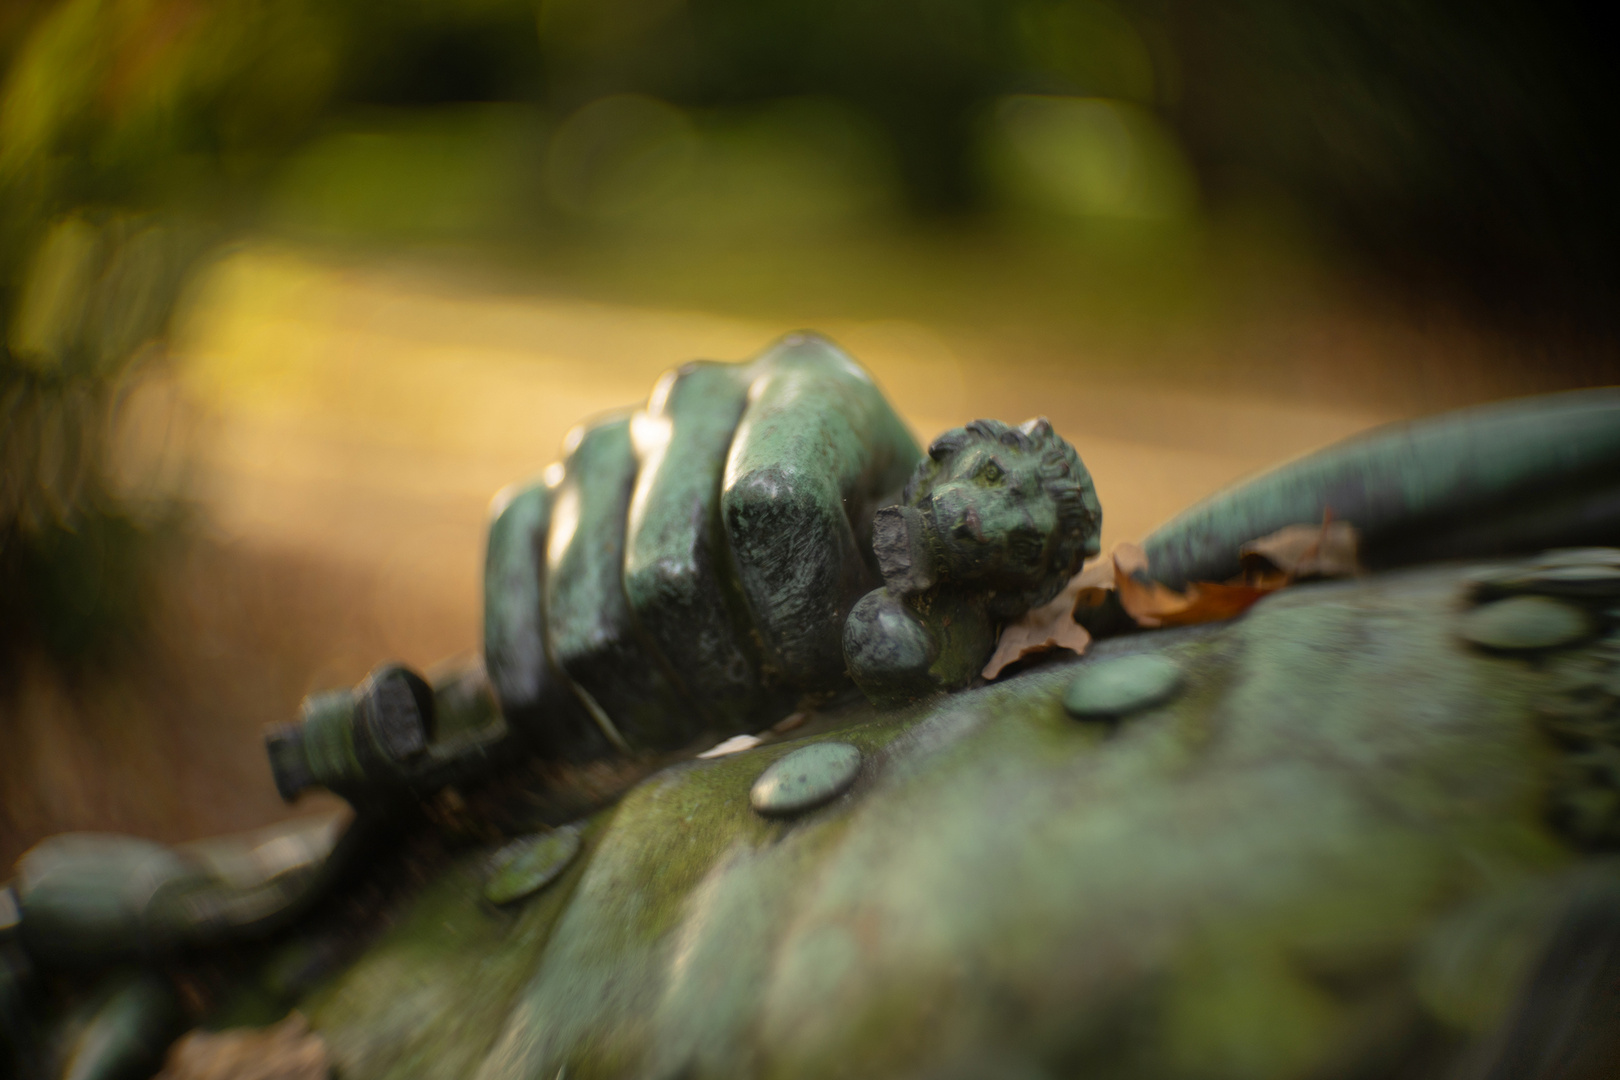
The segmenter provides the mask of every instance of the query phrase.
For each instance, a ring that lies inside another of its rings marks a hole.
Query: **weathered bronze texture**
[[[625,526],[624,593],[656,650],[680,673],[688,693],[721,734],[754,727],[762,689],[760,651],[749,629],[740,587],[728,567],[729,549],[721,519],[721,476],[735,431],[748,403],[750,367],[734,364],[694,361],[662,377],[644,409],[633,415],[630,428],[639,468]]]
[[[1089,475],[1071,446],[1055,434],[1043,418],[1015,428],[990,420],[978,420],[937,438],[905,490],[901,505],[877,511],[872,543],[885,586],[866,595],[852,611],[844,629],[844,651],[850,675],[873,702],[894,703],[967,686],[988,661],[1002,623],[1054,598],[1085,558],[1098,550],[1102,514]]]
[[[486,578],[486,665],[508,721],[531,745],[568,757],[664,750],[767,726],[788,713],[803,693],[824,694],[847,684],[840,635],[849,607],[876,582],[870,538],[874,511],[896,499],[920,452],[865,370],[829,342],[813,334],[794,334],[748,363],[691,362],[663,377],[642,410],[597,421],[580,430],[565,460],[544,478],[503,499],[493,522]]]
[[[1620,670],[1603,640],[1531,657],[1476,649],[1462,638],[1476,563],[1291,587],[1230,622],[1098,641],[1089,656],[899,710],[852,704],[746,752],[673,765],[589,819],[583,855],[513,923],[484,904],[477,884],[444,870],[363,958],[299,1003],[354,1080],[402,1077],[425,1060],[486,1080],[558,1075],[741,1077],[1071,1075],[1081,1062],[1092,1073],[1187,1078],[1389,1075],[1390,1063],[1420,1063],[1417,1076],[1526,1051],[1493,1041],[1522,1015],[1521,981],[1552,960],[1540,951],[1552,930],[1585,941],[1563,915],[1594,878],[1618,882],[1612,863],[1584,860],[1586,845],[1615,845],[1617,776],[1599,773],[1596,729],[1568,751],[1583,838],[1577,842],[1548,786],[1566,764],[1543,730],[1536,704],[1564,682],[1551,661],[1591,664],[1598,682],[1556,697],[1566,710],[1595,693],[1595,724],[1612,732],[1615,699],[1599,692]],[[758,779],[797,750],[835,741],[860,749],[862,780],[845,795],[806,815],[766,819],[749,802]],[[1160,659],[1183,673],[1181,692],[1112,726],[1074,722],[1063,702],[1077,672],[1134,657]],[[389,991],[402,969],[426,987],[488,986],[475,1000],[451,991],[404,1003]],[[1532,1052],[1565,1028],[1543,1026],[1524,1035]]]
[[[444,674],[435,686],[400,664],[379,665],[355,690],[325,691],[306,698],[299,723],[272,727],[265,736],[273,778],[282,797],[293,802],[303,790],[318,786],[339,794],[359,809],[404,802],[434,792],[446,784],[484,773],[498,749],[510,739],[510,729],[500,715],[482,670],[455,669]]]
[[[1192,580],[1224,581],[1240,573],[1239,549],[1245,543],[1291,524],[1320,521],[1326,513],[1354,524],[1362,536],[1361,556],[1370,568],[1388,568],[1447,558],[1490,558],[1573,545],[1613,543],[1620,526],[1620,388],[1563,393],[1493,404],[1378,428],[1281,467],[1195,505],[1149,536],[1143,544],[1157,579],[1176,588]]]
[[[505,845],[492,859],[490,873],[484,889],[485,899],[496,905],[509,904],[527,898],[545,887],[557,878],[580,851],[579,828],[573,824],[541,833],[521,837]]]
[[[1382,566],[1532,546],[1529,559],[1425,565],[1281,590],[1228,623],[1115,635],[1089,652],[967,691],[1004,620],[1052,597],[1096,542],[1101,513],[1078,455],[1044,425],[974,421],[920,454],[867,375],[825,340],[799,334],[747,365],[691,364],[665,377],[644,409],[583,428],[562,465],[497,500],[487,563],[485,665],[421,676],[386,664],[355,689],[312,697],[302,722],[270,733],[274,780],[287,798],[323,785],[355,805],[353,824],[168,847],[129,837],[59,836],[28,852],[0,897],[0,1054],[27,1075],[137,1075],[192,1016],[164,972],[205,954],[232,957],[235,1001],[310,1015],[344,1077],[782,1076],[1154,1075],[1196,1080],[1334,1075],[1512,1075],[1517,1061],[1612,1059],[1612,981],[1585,962],[1616,941],[1620,814],[1620,549],[1620,521],[1610,502],[1620,395],[1606,391],[1491,407],[1369,436],[1215,497],[1149,539],[1155,577],[1220,577],[1246,539],[1332,511],[1368,531],[1368,556]],[[304,920],[347,870],[414,882],[376,910],[376,879]],[[739,728],[759,733],[748,748],[712,757],[696,753]],[[47,992],[77,980],[90,990],[72,1013]],[[477,788],[499,759],[542,764]],[[357,958],[333,945],[387,925]],[[408,826],[414,842],[398,851],[378,838]],[[828,696],[852,676],[869,699]],[[798,699],[808,718],[769,728]],[[1548,1000],[1580,1024],[1550,1024]]]
[[[830,741],[811,743],[778,760],[765,769],[750,789],[749,802],[755,811],[768,817],[791,817],[826,804],[847,790],[858,776],[862,759],[858,748],[847,743]]]
[[[635,746],[665,748],[685,742],[692,734],[686,725],[670,727],[672,714],[692,720],[691,711],[677,708],[685,699],[676,677],[638,626],[623,588],[624,530],[637,470],[627,416],[618,416],[585,430],[564,463],[565,473],[556,493],[546,551],[547,568],[545,597],[548,640],[553,656],[610,744],[623,753]]]
[[[1160,656],[1139,654],[1110,660],[1094,661],[1083,664],[1064,694],[1063,703],[1067,712],[1078,719],[1111,722],[1163,704],[1179,691],[1184,677],[1179,664]]]
[[[112,961],[160,956],[181,949],[258,935],[285,923],[316,897],[334,866],[331,856],[346,842],[345,856],[359,853],[353,847],[366,831],[326,815],[251,833],[172,847],[133,837],[111,834],[68,833],[49,838],[28,851],[17,863],[14,885],[18,915],[17,937],[35,961],[53,968],[96,967]]]
[[[490,682],[507,724],[528,749],[554,759],[595,758],[613,750],[605,735],[576,698],[564,675],[557,669],[548,644],[545,606],[546,544],[556,492],[541,476],[499,493],[493,503],[484,570],[484,660]]]

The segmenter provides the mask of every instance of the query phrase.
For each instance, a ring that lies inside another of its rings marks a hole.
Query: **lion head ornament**
[[[903,492],[901,504],[878,511],[873,524],[873,548],[886,585],[863,598],[851,613],[844,632],[845,657],[852,677],[875,700],[904,699],[967,685],[989,656],[1001,625],[1056,596],[1084,559],[1099,550],[1101,511],[1090,476],[1074,449],[1042,417],[1015,427],[993,420],[978,420],[936,438]]]

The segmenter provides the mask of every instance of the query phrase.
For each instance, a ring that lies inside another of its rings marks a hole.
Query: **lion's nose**
[[[976,508],[969,505],[960,517],[954,531],[957,538],[970,539],[978,543],[983,543],[985,539],[979,514]]]

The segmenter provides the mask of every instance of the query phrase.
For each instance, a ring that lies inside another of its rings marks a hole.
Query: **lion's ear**
[[[969,434],[966,428],[959,427],[948,431],[937,437],[928,449],[928,456],[935,461],[940,461],[959,450],[969,440]]]
[[[1034,438],[1044,438],[1053,435],[1053,429],[1046,417],[1037,417],[1025,421],[1019,428],[1023,433]]]

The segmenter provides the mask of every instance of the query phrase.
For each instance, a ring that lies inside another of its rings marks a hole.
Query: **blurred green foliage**
[[[1160,0],[1183,80],[1175,116],[1213,201],[1254,196],[1293,200],[1322,231],[1384,273],[1474,302],[1474,309],[1545,331],[1552,323],[1597,332],[1611,356],[1620,283],[1614,252],[1620,239],[1616,146],[1620,144],[1620,68],[1612,59],[1620,33],[1620,10],[1592,0],[1442,2],[1243,0],[1217,4]]]
[[[0,623],[12,640],[48,640],[59,654],[90,649],[117,590],[85,585],[135,571],[130,545],[145,529],[106,480],[106,440],[121,385],[162,334],[188,266],[232,232],[257,227],[381,242],[528,242],[612,230],[772,242],[941,221],[1129,222],[1155,229],[1244,206],[1286,213],[1385,273],[1486,301],[1482,309],[1613,332],[1616,286],[1614,14],[1594,2],[1183,0],[95,0],[14,4],[0,18],[6,74],[0,97],[0,391],[5,453],[0,502]]]

